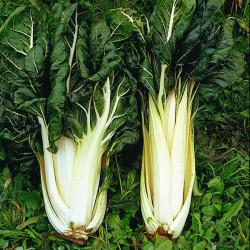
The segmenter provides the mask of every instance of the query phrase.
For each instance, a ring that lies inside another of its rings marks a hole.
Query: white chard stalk
[[[168,97],[164,96],[163,90],[164,82],[164,73],[166,68],[163,64],[161,74],[159,94],[157,98],[157,105],[153,100],[150,94],[148,110],[149,122],[148,128],[143,123],[143,134],[144,142],[142,158],[141,185],[140,183],[142,213],[147,230],[149,234],[159,234],[162,228],[166,235],[172,235],[171,238],[177,238],[181,233],[188,215],[191,202],[192,191],[195,174],[195,166],[194,143],[193,141],[191,108],[192,104],[192,93],[193,83],[188,81],[182,93],[177,94],[174,88],[170,91]]]
[[[93,128],[90,124],[90,109],[87,111],[82,107],[86,113],[87,121],[87,128],[82,138],[77,138],[73,139],[63,136],[55,143],[59,150],[55,155],[48,151],[49,144],[48,133],[48,127],[42,117],[37,117],[41,127],[44,156],[37,155],[40,164],[41,172],[42,188],[46,212],[49,219],[54,228],[61,234],[79,239],[87,240],[88,236],[96,232],[103,220],[105,214],[107,198],[107,190],[99,191],[101,169],[109,164],[109,159],[104,156],[106,149],[107,142],[111,139],[114,132],[107,135],[105,133],[112,121],[116,118],[115,113],[118,103],[122,96],[117,95],[114,101],[115,105],[111,106],[111,92],[109,79],[108,78],[102,90],[103,92],[104,106],[101,116],[95,108],[96,118],[96,122]]]
[[[173,137],[173,141],[171,151],[172,175],[171,181],[172,191],[171,196],[172,194],[172,214],[174,218],[176,217],[179,212],[181,208],[183,203],[184,181],[184,175],[186,163],[186,153],[187,131],[187,87],[186,87],[180,101],[179,106],[178,104],[175,120],[176,120],[175,125]]]

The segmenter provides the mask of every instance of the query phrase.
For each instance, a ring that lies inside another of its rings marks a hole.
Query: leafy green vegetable
[[[230,21],[221,20],[216,23],[213,16],[218,13],[224,1],[170,1],[158,0],[153,13],[150,18],[150,29],[146,39],[147,43],[141,46],[145,53],[141,63],[141,69],[139,79],[149,92],[149,98],[144,100],[143,121],[143,129],[144,147],[142,157],[141,192],[141,205],[143,217],[148,233],[176,239],[180,234],[186,220],[191,200],[191,191],[193,186],[195,173],[194,167],[195,163],[193,145],[192,117],[191,112],[195,94],[198,90],[202,97],[207,99],[216,97],[222,89],[239,81],[244,68],[244,62],[242,57],[239,53],[232,51],[233,44],[232,25]],[[207,215],[216,217],[222,208],[218,205],[212,205],[202,211]],[[215,180],[208,184],[219,192],[223,192],[224,185]]]
[[[13,127],[14,133],[7,128],[3,129],[2,138],[18,141],[16,139],[29,140],[30,146],[35,153],[40,166],[43,193],[46,211],[50,221],[56,230],[62,234],[87,240],[88,236],[96,231],[102,222],[105,213],[109,175],[101,175],[101,169],[109,166],[112,155],[121,151],[125,145],[135,143],[138,139],[137,131],[138,123],[137,119],[136,80],[130,71],[132,67],[123,60],[126,45],[122,46],[124,41],[132,36],[133,30],[132,26],[118,10],[115,15],[110,14],[107,18],[108,22],[102,20],[94,22],[90,5],[86,4],[71,4],[57,3],[53,6],[51,15],[48,21],[52,26],[46,24],[46,16],[36,8],[29,6],[18,7],[10,16],[1,28],[1,57],[3,74],[1,86],[1,92],[4,108],[4,114],[9,111],[13,116],[13,120],[3,121],[3,126]],[[42,151],[38,134],[40,130],[37,124],[41,125]],[[30,124],[27,130],[23,125],[18,131],[16,127],[24,124]],[[48,32],[52,32],[52,40],[48,38]],[[116,35],[113,30],[120,31]],[[100,178],[102,183],[99,190]],[[9,97],[10,92],[15,95]],[[131,31],[128,35],[127,28]]]
[[[249,124],[247,116],[249,105],[249,76],[248,71],[249,43],[249,32],[247,28],[249,21],[249,1],[200,1],[196,1],[196,10],[188,30],[180,40],[176,42],[170,64],[171,68],[166,69],[164,82],[166,95],[175,83],[174,70],[181,74],[182,82],[191,75],[193,70],[199,86],[193,105],[193,111],[199,105],[193,125],[195,137],[196,175],[189,214],[182,233],[172,244],[172,249],[248,249],[249,241]],[[58,127],[65,138],[73,138],[72,130],[79,137],[83,135],[82,128],[86,128],[85,115],[78,115],[82,109],[74,104],[80,101],[87,111],[91,99],[91,112],[95,121],[94,102],[98,104],[98,112],[102,113],[101,89],[106,79],[100,82],[95,97],[91,98],[95,85],[88,80],[94,73],[92,62],[95,53],[90,50],[90,35],[92,27],[99,21],[105,21],[114,39],[115,51],[122,59],[116,71],[120,75],[121,69],[136,84],[136,79],[146,87],[140,91],[143,98],[142,109],[146,126],[148,125],[147,108],[147,89],[151,89],[151,95],[155,94],[155,99],[160,86],[159,81],[161,65],[152,56],[151,49],[155,48],[155,55],[160,56],[160,50],[154,46],[154,36],[152,30],[161,26],[154,26],[149,18],[158,0],[129,0],[123,1],[117,0],[79,1],[19,0],[13,1],[1,0],[0,5],[0,28],[17,7],[32,8],[40,13],[36,20],[49,39],[48,56],[44,65],[43,86],[35,88],[39,98],[45,98],[42,103],[46,122],[48,122],[47,99],[51,92],[54,75],[50,74],[51,63],[52,41],[56,31],[61,22],[62,12],[74,2],[78,3],[77,9],[84,10],[84,14],[78,11],[78,24],[86,21],[79,29],[76,48],[73,63],[77,62],[79,67],[74,66],[72,84],[77,81],[80,88],[82,81],[76,79],[84,79],[81,95],[77,96],[70,91],[63,100],[61,111],[62,116]],[[30,109],[22,108],[17,110],[17,106],[14,102],[14,94],[26,76],[19,75],[7,85],[4,65],[1,61],[0,87],[0,249],[41,249],[42,237],[49,233],[55,233],[46,216],[42,199],[41,183],[38,163],[34,151],[43,156],[40,125]],[[139,122],[131,114],[131,121],[136,123],[130,127],[125,124],[117,130],[113,138],[117,138],[117,144],[112,144],[114,150],[110,157],[110,167],[102,168],[99,193],[109,187],[104,222],[94,236],[89,238],[84,247],[54,236],[47,236],[42,243],[46,249],[155,249],[155,245],[164,241],[150,236],[146,232],[139,207],[140,194],[138,186],[140,175],[142,136],[137,144],[123,147],[130,141],[134,141],[139,136],[135,132]],[[59,142],[51,140],[49,150],[61,152]],[[66,31],[62,31],[71,44],[74,39],[68,26]],[[20,95],[20,107],[26,96],[28,102],[33,95],[28,92]],[[96,59],[96,70],[102,61],[101,53],[104,47],[99,46],[100,50]],[[69,24],[70,30],[74,31],[75,11]],[[216,76],[205,74],[209,68],[216,69]],[[75,123],[72,129],[69,114],[73,114]],[[67,57],[70,49],[67,45],[62,53]],[[34,198],[35,209],[24,205],[32,203]],[[13,64],[6,64],[9,70],[13,71]],[[22,57],[22,54],[13,53],[13,57]],[[67,58],[63,65],[69,70]],[[239,73],[230,76],[231,70]],[[128,32],[118,37],[123,30]],[[199,55],[204,53],[204,62]],[[223,218],[228,218],[223,223],[219,223]],[[242,79],[237,75],[243,71]],[[219,62],[225,58],[226,64]],[[135,111],[139,111],[138,107],[134,105]],[[182,51],[188,52],[185,57]],[[242,56],[246,62],[242,64]],[[176,1],[179,6],[181,1]],[[168,239],[166,244],[171,244]],[[190,40],[186,39],[190,34]]]

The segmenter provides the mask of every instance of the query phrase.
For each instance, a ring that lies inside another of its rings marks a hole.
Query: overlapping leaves
[[[202,1],[198,2],[197,9],[189,30],[176,54],[177,61],[176,68],[176,76],[182,71],[182,78],[191,78],[200,83],[200,94],[207,99],[211,97],[215,97],[224,88],[240,80],[240,76],[244,69],[244,61],[242,56],[238,52],[232,51],[233,45],[233,38],[232,33],[233,23],[229,20],[218,19],[221,21],[215,23],[214,17],[221,7],[224,1],[213,1],[211,0],[206,2]]]
[[[225,1],[217,1],[210,0],[206,1],[197,1],[197,3],[181,3],[183,7],[179,9],[178,5],[180,1],[171,1],[166,4],[165,1],[158,1],[154,11],[150,19],[151,23],[151,31],[147,36],[148,45],[147,49],[151,54],[145,54],[144,58],[141,62],[141,67],[139,79],[150,92],[155,100],[158,89],[159,72],[161,64],[167,64],[165,87],[167,92],[169,87],[177,83],[180,78],[185,83],[187,79],[191,78],[200,84],[200,92],[206,99],[216,96],[222,88],[231,85],[235,82],[240,80],[240,76],[244,69],[244,62],[242,56],[237,52],[232,51],[233,45],[232,29],[233,25],[232,21],[219,18],[215,22],[215,16]],[[183,18],[178,18],[184,9],[189,13]],[[172,31],[171,29],[171,19],[170,10],[174,11]]]
[[[11,113],[16,112],[17,117],[21,118],[30,125],[34,132],[36,116],[41,116],[49,126],[50,151],[55,153],[57,149],[54,143],[63,134],[80,138],[86,129],[86,113],[79,107],[78,103],[87,110],[94,92],[96,97],[92,100],[91,109],[98,107],[101,113],[102,106],[101,102],[102,94],[100,90],[108,76],[111,80],[112,98],[118,95],[123,95],[116,110],[114,121],[110,129],[117,130],[119,126],[124,126],[117,135],[117,141],[112,148],[121,150],[124,144],[137,141],[138,135],[134,135],[132,127],[138,126],[135,94],[136,82],[135,77],[130,73],[131,65],[127,66],[122,58],[125,53],[125,46],[120,46],[133,34],[133,27],[118,10],[110,12],[106,19],[95,23],[92,17],[91,5],[85,2],[70,4],[59,2],[54,5],[49,20],[38,9],[28,6],[18,7],[10,16],[1,28],[1,71],[1,99],[5,108],[7,102],[11,103]],[[22,132],[26,140],[31,131]],[[94,126],[96,118],[93,114],[91,120]],[[53,34],[49,39],[47,33]],[[14,93],[11,96],[5,93]],[[130,52],[126,51],[129,58]],[[123,134],[127,138],[123,140]],[[45,19],[50,26],[46,25]]]
[[[13,166],[22,170],[30,168],[35,162],[35,158],[29,146],[35,151],[41,151],[37,137],[37,132],[38,128],[35,117],[44,115],[45,104],[44,91],[46,84],[45,69],[44,65],[48,59],[49,44],[47,36],[42,25],[42,21],[44,17],[36,8],[26,5],[16,8],[0,28],[0,67],[1,71],[0,80],[0,114],[1,118],[0,123],[0,137],[4,144],[5,160]]]
[[[121,129],[117,135],[119,139],[115,144],[117,148],[122,149],[121,145],[137,141],[137,135],[133,136],[133,130],[130,126],[134,127],[138,123],[136,120],[137,107],[135,96],[136,81],[128,69],[123,58],[124,52],[124,47],[120,47],[132,34],[133,29],[131,25],[123,16],[119,11],[110,12],[107,17],[107,21],[101,20],[95,23],[90,21],[91,12],[88,7],[75,4],[66,7],[58,3],[53,9],[53,13],[58,22],[55,28],[54,37],[52,41],[51,68],[50,72],[51,78],[52,90],[49,96],[47,108],[51,146],[50,151],[55,152],[56,148],[53,144],[60,136],[63,133],[71,137],[81,138],[86,131],[87,117],[84,110],[88,110],[90,104],[92,126],[94,126],[96,117],[94,107],[102,114],[103,104],[103,100],[102,88],[107,78],[110,78],[112,93],[111,100],[117,95],[123,96],[119,102],[114,115],[116,117],[109,128],[108,133],[112,130],[116,132],[119,127],[124,125],[124,131]],[[132,138],[129,140],[122,140],[123,132],[125,137]],[[129,28],[131,32],[127,33]],[[126,132],[129,129],[131,133]]]

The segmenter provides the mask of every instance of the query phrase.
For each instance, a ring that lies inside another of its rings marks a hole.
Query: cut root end
[[[159,226],[154,234],[155,235],[147,234],[147,235],[150,240],[154,242],[156,237],[156,236],[162,238],[166,240],[172,240],[170,241],[175,242],[175,239],[173,239],[173,234],[169,234],[168,231],[167,231],[161,226]]]

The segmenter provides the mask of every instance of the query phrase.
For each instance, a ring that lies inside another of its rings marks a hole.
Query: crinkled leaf
[[[119,100],[115,109],[114,118],[105,133],[104,137],[111,133],[116,133],[113,135],[112,142],[108,141],[106,147],[109,143],[110,148],[109,153],[109,157],[115,152],[121,151],[125,145],[135,143],[138,139],[138,134],[133,131],[139,124],[137,118],[138,110],[137,112],[136,87],[137,82],[130,70],[130,68],[136,69],[137,65],[133,67],[123,60],[122,56],[126,53],[130,57],[134,51],[134,47],[125,45],[121,46],[117,43],[115,45],[110,37],[110,28],[104,19],[92,25],[90,30],[85,21],[79,27],[79,38],[76,48],[76,55],[77,69],[71,72],[71,78],[75,77],[78,79],[75,85],[70,81],[70,91],[67,96],[69,97],[65,111],[64,128],[64,133],[71,137],[81,138],[86,131],[87,118],[84,110],[80,106],[87,110],[90,104],[91,116],[91,123],[92,129],[95,125],[96,118],[95,111],[101,116],[103,111],[104,105],[103,92],[102,88],[108,76],[110,80],[111,90],[111,106],[110,110],[112,110],[118,97]]]
[[[206,1],[198,1],[194,16],[190,25],[190,27],[181,41],[179,41],[178,46],[173,56],[174,59],[169,74],[171,76],[181,76],[184,83],[189,78],[194,79],[199,84],[199,93],[208,100],[210,97],[216,98],[222,89],[233,84],[241,79],[240,76],[244,70],[244,62],[243,58],[239,53],[232,51],[233,42],[232,35],[232,25],[231,21],[222,20],[219,27],[214,21],[214,17],[221,7],[224,1],[217,1],[210,0]]]
[[[104,48],[107,43],[108,43],[110,35],[110,30],[105,21],[103,20],[101,20],[92,27],[90,35],[90,50],[93,57],[92,56],[93,71],[96,72],[98,71],[102,64],[102,60],[104,53]]]
[[[46,98],[38,98],[32,90],[28,88],[20,88],[14,93],[15,97],[14,101],[17,106],[18,110],[19,109],[25,110],[32,114],[36,116],[43,116],[44,114],[44,103],[46,100]]]
[[[82,22],[80,26],[79,27],[79,35],[76,46],[76,57],[78,68],[80,71],[81,78],[84,80],[89,78],[91,75],[91,71],[92,71],[91,67],[89,67],[91,64],[91,56],[89,50],[89,31],[86,22]]]
[[[59,139],[63,128],[62,123],[62,118],[64,111],[64,106],[66,101],[67,85],[67,81],[70,76],[70,73],[73,67],[73,60],[75,45],[74,34],[77,38],[78,29],[77,24],[78,18],[76,10],[77,8],[77,4],[73,4],[63,10],[63,5],[58,4],[53,8],[55,20],[60,18],[60,21],[57,27],[53,38],[52,47],[52,51],[50,59],[51,64],[50,71],[50,80],[52,87],[52,89],[48,98],[47,109],[49,129],[49,139],[51,143],[50,151],[55,153],[57,149],[53,142]],[[74,25],[70,23],[71,19],[76,21]],[[70,30],[71,27],[73,31]]]
[[[25,10],[26,6],[20,6],[22,7],[17,7],[9,16],[2,26],[0,28],[0,33],[7,27],[10,21],[12,21],[13,17],[17,16]]]
[[[113,73],[114,75],[114,70],[120,66],[122,61],[120,56],[117,54],[115,50],[116,50],[115,46],[109,40],[103,48],[103,56],[100,68],[88,79],[93,82],[104,81],[107,77],[112,75]]]
[[[42,154],[40,138],[37,134],[40,129],[37,123],[37,116],[44,116],[45,104],[47,89],[42,87],[47,84],[45,75],[47,60],[49,52],[49,42],[47,37],[45,17],[46,13],[41,12],[36,8],[29,6],[27,2],[27,6],[17,7],[17,9],[10,14],[8,18],[0,29],[0,73],[0,118],[0,137],[6,155],[5,162],[12,167],[13,171],[30,171],[37,166],[37,161],[33,151]]]
[[[193,16],[196,4],[194,0],[190,1],[184,0],[180,1],[176,1],[158,0],[157,4],[151,17],[154,47],[153,50],[155,52],[156,58],[166,65],[170,66],[175,48],[176,43],[183,37],[189,26]]]
[[[37,101],[33,101],[33,98],[40,99],[42,93],[41,86],[43,85],[44,66],[48,53],[48,40],[41,25],[42,15],[35,9],[31,7],[18,7],[4,24],[1,29],[0,35],[1,47],[0,55],[3,84],[2,90],[11,89],[15,96],[15,102],[18,108],[22,109],[23,112],[31,112],[32,114],[41,115],[43,112],[43,102],[37,106]]]
[[[108,24],[109,27],[111,32],[110,37],[113,43],[114,42],[119,42],[129,38],[132,34],[133,30],[133,26],[126,18],[121,12],[120,10],[112,10],[106,15],[105,19]]]
[[[233,85],[235,82],[239,82],[241,80],[241,76],[244,70],[245,63],[243,58],[241,54],[237,52],[233,51],[231,51],[229,55],[223,64],[219,64],[209,70],[206,75],[202,80],[199,88],[199,92],[205,99],[214,98],[221,92],[223,88]]]
[[[138,78],[139,82],[141,82],[145,88],[147,88],[149,91],[154,100],[156,100],[156,94],[154,84],[154,79],[152,70],[151,65],[148,59],[149,58],[145,58],[140,65],[140,69]]]
[[[129,144],[133,144],[137,142],[139,138],[138,132],[136,131],[136,127],[140,125],[137,119],[138,114],[137,107],[138,107],[136,97],[135,98],[136,90],[136,82],[130,78],[124,78],[117,93],[115,93],[121,95],[122,93],[126,93],[120,101],[115,114],[118,118],[113,121],[110,126],[106,133],[113,131],[117,131],[112,142],[109,152],[109,157],[116,152],[117,153],[123,149],[125,145]]]

